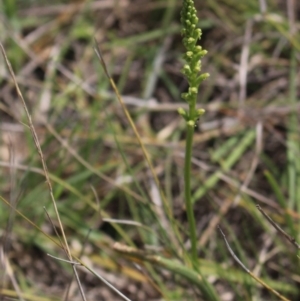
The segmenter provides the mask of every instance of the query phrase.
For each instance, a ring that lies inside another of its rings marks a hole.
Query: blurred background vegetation
[[[207,300],[189,278],[146,257],[150,254],[183,263],[182,250],[177,248],[173,223],[178,227],[186,250],[190,249],[183,196],[184,122],[177,112],[178,107],[185,107],[180,95],[188,86],[180,71],[183,63],[179,20],[181,0],[90,0],[85,1],[3,0],[0,5],[0,37],[32,116],[48,167],[55,198],[71,249],[128,297],[133,300]],[[196,217],[201,274],[214,288],[220,300],[279,300],[248,277],[233,260],[217,230],[220,223],[235,253],[252,272],[291,300],[300,300],[299,258],[293,246],[281,238],[255,207],[258,203],[285,231],[298,240],[300,231],[300,151],[299,147],[300,45],[299,25],[300,7],[297,1],[287,0],[214,0],[196,1],[200,27],[203,32],[201,44],[208,52],[202,63],[202,71],[210,73],[210,78],[201,86],[198,105],[207,111],[197,126],[193,154],[193,172],[192,183]],[[55,227],[57,224],[39,157],[27,125],[25,113],[1,55],[0,65],[0,195],[56,240],[56,234],[45,212],[45,207]],[[63,258],[64,252],[1,201],[0,208],[1,261],[0,266],[0,295],[6,300],[61,300],[73,278],[70,265],[48,257],[46,253]],[[138,143],[94,51],[95,38],[101,50],[109,72],[118,88],[148,151],[171,210],[171,219],[167,213]],[[122,300],[86,270],[80,270],[79,274],[88,300]],[[113,247],[117,241],[137,251],[131,256]],[[73,300],[81,300],[74,282],[68,296]]]

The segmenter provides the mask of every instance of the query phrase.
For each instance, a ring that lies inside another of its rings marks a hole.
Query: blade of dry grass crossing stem
[[[260,206],[261,205],[256,205],[257,208],[269,222],[275,229],[289,241],[298,249],[300,249],[300,245],[296,242],[295,238],[294,238],[289,235],[274,222],[264,211]]]
[[[108,287],[121,297],[123,299],[127,301],[131,301],[132,300],[127,297],[117,289],[109,282],[100,275],[95,271],[91,268],[84,264],[80,259],[76,258],[77,261],[82,265],[95,276]]]
[[[79,279],[79,275],[78,277],[77,271],[78,270],[74,269],[74,278],[72,276],[72,278],[66,290],[65,296],[63,300],[66,301],[70,300],[69,299],[70,290],[72,283],[74,279],[75,278],[77,282]],[[62,259],[54,256],[50,254],[46,254],[50,257],[58,261],[60,261],[71,264],[73,268],[74,267],[77,265],[81,265],[80,263],[72,261],[73,262],[66,260]],[[82,289],[82,287],[80,287],[80,292]]]
[[[69,260],[72,261],[72,255],[69,247],[61,220],[53,193],[53,190],[50,178],[48,173],[48,169],[45,161],[38,137],[35,130],[31,117],[24,98],[16,80],[15,74],[9,61],[7,57],[2,43],[0,43],[0,47],[5,61],[10,73],[17,91],[17,93],[20,98],[28,120],[30,130],[43,167],[45,177],[47,182],[51,200],[54,208],[57,220],[58,220],[59,226],[64,243],[64,249]],[[72,267],[77,283],[82,299],[82,300],[86,301],[86,298],[75,266],[73,264]]]
[[[80,263],[73,261],[72,262],[68,260],[63,259],[50,254],[47,254],[47,256],[48,256],[59,261],[71,264],[77,265],[81,265]]]
[[[147,163],[152,175],[163,202],[166,213],[168,218],[171,223],[171,227],[173,231],[169,232],[168,234],[178,251],[179,246],[182,250],[186,250],[183,246],[182,239],[179,232],[178,228],[174,219],[169,205],[163,192],[158,179],[155,172],[151,161],[147,151],[143,143],[135,125],[124,103],[112,78],[109,74],[104,60],[98,45],[98,44],[95,38],[95,45],[94,49],[97,56],[108,79],[109,80],[118,100],[120,103],[127,119],[130,125],[133,130],[135,135],[142,150],[145,159]]]
[[[226,247],[233,258],[244,271],[250,275],[253,279],[259,283],[269,291],[284,301],[292,301],[286,298],[271,287],[258,277],[253,274],[239,259],[235,254],[231,248],[227,240],[225,235],[222,230],[220,226],[218,226],[219,231],[221,234],[226,245]]]
[[[91,232],[92,232],[92,229],[90,227],[87,232],[83,242],[81,246],[80,254],[77,256],[81,259],[84,253],[84,250]],[[72,277],[66,289],[65,294],[64,301],[68,301],[72,293],[71,289],[74,282],[74,277]],[[78,264],[80,265],[81,264],[76,262],[74,263],[68,262],[75,265]],[[79,275],[75,275],[75,278],[77,282],[77,276]],[[59,259],[58,257],[57,259]],[[49,254],[48,255],[49,257]]]

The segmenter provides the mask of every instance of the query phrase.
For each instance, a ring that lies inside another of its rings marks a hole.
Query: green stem
[[[192,151],[193,139],[194,129],[194,125],[187,122],[187,130],[186,145],[185,158],[184,175],[185,189],[184,187],[185,195],[185,203],[187,215],[189,226],[189,232],[191,243],[193,265],[196,269],[197,265],[198,256],[197,251],[197,246],[196,227],[193,209],[191,194],[191,165]]]

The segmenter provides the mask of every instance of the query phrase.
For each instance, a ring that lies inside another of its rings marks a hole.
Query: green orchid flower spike
[[[185,203],[189,228],[189,234],[191,242],[191,258],[194,268],[197,269],[198,263],[197,241],[195,220],[193,211],[193,207],[191,195],[191,168],[192,148],[195,125],[199,117],[204,114],[204,109],[196,109],[196,105],[199,86],[209,75],[208,73],[201,73],[201,60],[207,51],[197,44],[202,34],[201,29],[197,27],[198,25],[198,21],[197,12],[194,5],[194,1],[190,0],[184,0],[182,6],[181,17],[183,44],[185,46],[186,50],[184,57],[186,63],[182,69],[182,72],[187,79],[189,86],[188,91],[182,94],[182,98],[188,103],[190,109],[186,112],[182,107],[178,109],[179,114],[186,120],[186,132],[187,130],[186,141],[185,164],[184,171],[185,193]]]
[[[198,92],[199,87],[202,81],[209,77],[209,73],[201,73],[201,60],[207,52],[201,46],[197,45],[198,40],[200,40],[202,34],[201,29],[197,27],[198,25],[198,21],[197,12],[195,8],[193,0],[184,0],[182,9],[181,14],[182,33],[183,39],[183,45],[185,46],[186,50],[184,57],[186,63],[182,69],[182,73],[184,74],[187,79],[189,86],[188,92],[182,94],[182,98],[189,104],[189,112],[187,113],[181,108],[178,110],[179,114],[183,116],[186,121],[196,121],[204,112],[204,110],[196,110],[196,104]]]

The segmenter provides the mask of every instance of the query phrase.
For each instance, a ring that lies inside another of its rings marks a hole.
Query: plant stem
[[[208,52],[199,45],[196,44],[200,38],[202,33],[200,28],[198,28],[198,21],[197,12],[193,0],[184,0],[182,4],[181,17],[183,44],[186,50],[184,55],[185,63],[182,69],[182,72],[187,79],[189,88],[187,92],[182,93],[182,97],[189,105],[189,111],[187,112],[181,108],[178,109],[178,113],[185,119],[187,128],[185,160],[184,174],[185,188],[185,202],[188,222],[189,224],[189,235],[191,243],[191,257],[194,269],[198,271],[198,261],[197,246],[196,227],[191,194],[191,167],[192,151],[193,137],[195,125],[199,117],[204,114],[204,110],[200,109],[196,110],[196,105],[199,85],[210,75],[207,73],[201,73],[201,58]]]
[[[197,266],[198,255],[197,252],[197,246],[196,227],[192,201],[191,194],[191,167],[192,149],[194,129],[194,125],[192,125],[187,122],[187,130],[186,145],[185,156],[184,175],[185,189],[184,187],[185,197],[185,203],[187,215],[189,226],[189,232],[191,243],[193,267]]]

